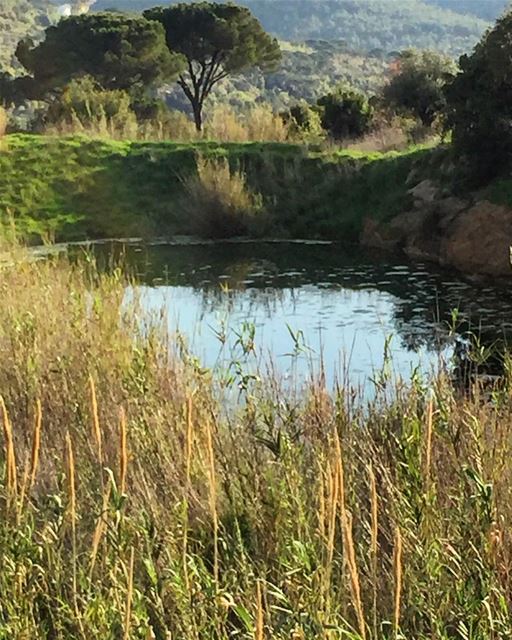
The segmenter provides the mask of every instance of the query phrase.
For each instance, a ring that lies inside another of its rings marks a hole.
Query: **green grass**
[[[161,640],[362,640],[497,640],[511,637],[512,497],[511,383],[507,375],[489,398],[477,387],[465,397],[455,392],[445,375],[429,383],[416,374],[409,387],[394,385],[384,370],[376,382],[376,400],[361,409],[347,388],[330,394],[319,379],[294,392],[272,379],[241,378],[256,365],[252,352],[235,354],[242,370],[226,392],[239,399],[235,406],[221,392],[220,378],[177,347],[160,314],[145,315],[136,296],[128,304],[124,295],[126,280],[119,269],[111,276],[99,274],[92,263],[72,265],[65,261],[30,263],[14,258],[0,280],[0,391],[7,409],[0,416],[0,638],[21,640],[150,639]]]
[[[412,167],[427,160],[431,152],[425,148],[415,148],[403,153],[371,154],[344,151],[330,152],[284,143],[161,143],[96,140],[80,137],[61,138],[26,135],[12,135],[4,138],[0,152],[0,219],[7,223],[12,217],[21,233],[63,240],[123,236],[161,236],[190,233],[187,216],[183,214],[183,180],[195,172],[198,152],[205,157],[227,157],[231,165],[244,171],[251,189],[262,196],[271,223],[270,234],[286,236],[355,240],[366,216],[388,219],[403,210],[409,202],[405,180]]]

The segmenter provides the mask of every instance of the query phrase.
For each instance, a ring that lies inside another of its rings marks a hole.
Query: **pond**
[[[283,378],[308,376],[313,371],[324,371],[328,384],[348,381],[355,387],[366,388],[386,363],[394,375],[407,379],[418,369],[427,374],[450,358],[455,336],[471,331],[488,340],[512,334],[512,292],[504,286],[471,284],[458,275],[444,272],[424,263],[413,263],[334,244],[298,243],[240,243],[172,245],[99,244],[95,250],[101,263],[122,250],[136,273],[144,304],[150,310],[166,309],[170,328],[182,335],[191,351],[206,366],[229,370],[242,363],[244,370],[264,371],[269,367]]]

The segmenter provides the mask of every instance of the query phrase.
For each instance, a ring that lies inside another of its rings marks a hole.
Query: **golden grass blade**
[[[73,580],[73,599],[76,618],[80,628],[83,638],[84,636],[83,626],[78,605],[77,557],[77,547],[76,524],[77,515],[76,508],[76,477],[75,460],[72,440],[68,430],[65,437],[66,445],[67,471],[68,487],[68,513],[70,518],[72,534]]]
[[[216,478],[215,457],[213,443],[212,428],[209,420],[208,419],[206,429],[208,456],[209,472],[210,504],[214,538],[214,580],[217,588],[218,588],[219,566],[218,533],[217,495]]]
[[[33,488],[36,478],[39,463],[39,459],[41,440],[42,416],[42,408],[40,398],[36,402],[36,412],[32,445],[31,454],[30,481],[29,488]]]
[[[336,457],[336,465],[339,477],[339,492],[340,498],[339,502],[343,536],[346,553],[346,558],[349,571],[350,584],[353,602],[355,608],[358,621],[359,631],[362,640],[366,640],[366,626],[360,586],[360,582],[352,530],[352,517],[346,508],[345,495],[345,484],[344,475],[343,454],[340,439],[335,432],[334,437]]]
[[[261,585],[258,579],[256,586],[257,603],[256,620],[254,638],[254,640],[264,640],[264,616],[262,598]]]
[[[193,399],[191,394],[187,400],[187,427],[186,450],[186,485],[188,490],[190,484],[191,466],[192,453],[193,443]]]
[[[103,451],[102,436],[99,418],[98,405],[97,401],[96,388],[94,378],[90,375],[89,379],[91,403],[93,436],[97,450],[98,459],[101,465],[103,463]]]
[[[66,436],[67,471],[68,487],[68,511],[72,525],[73,532],[75,530],[76,518],[76,496],[75,473],[75,466],[73,446],[70,434],[67,431]]]
[[[2,413],[2,417],[4,437],[4,446],[6,462],[6,484],[9,497],[14,498],[17,493],[17,472],[15,451],[12,427],[4,399],[0,395],[0,408]]]
[[[427,421],[427,430],[426,451],[425,474],[426,482],[428,487],[430,480],[431,457],[432,449],[433,418],[433,400],[431,399],[428,406]]]
[[[120,438],[119,467],[119,486],[121,494],[125,494],[126,490],[126,485],[128,465],[127,431],[126,415],[123,407],[121,407],[119,415]]]
[[[402,535],[399,527],[397,525],[395,532],[395,545],[394,564],[395,586],[395,597],[394,620],[394,633],[396,639],[398,635],[400,623],[401,597],[402,587]]]
[[[375,475],[371,463],[369,469],[371,500],[371,548],[372,570],[373,594],[373,630],[374,636],[376,639],[378,634],[377,623],[378,582],[377,578],[378,570],[378,498]]]

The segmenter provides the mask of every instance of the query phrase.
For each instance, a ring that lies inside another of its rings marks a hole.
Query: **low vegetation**
[[[189,176],[197,175],[197,158],[227,158],[232,169],[245,173],[247,188],[261,196],[263,205],[269,216],[265,226],[272,235],[290,237],[324,238],[356,241],[365,218],[387,219],[404,210],[410,201],[406,179],[413,167],[430,166],[432,151],[424,147],[414,147],[405,152],[373,153],[325,148],[314,146],[308,151],[304,146],[285,143],[224,143],[199,141],[195,143],[137,142],[90,139],[78,136],[72,137],[6,135],[0,159],[0,199],[3,220],[14,220],[19,232],[32,239],[43,237],[63,240],[101,237],[156,236],[193,233],[193,225],[183,209],[184,186]]]
[[[511,490],[510,393],[508,376],[486,403],[477,386],[469,396],[458,396],[443,373],[431,383],[416,376],[408,386],[393,384],[386,369],[375,379],[376,400],[363,409],[350,389],[338,388],[332,396],[319,380],[302,387],[281,388],[278,381],[253,376],[256,359],[250,341],[241,340],[233,374],[207,371],[172,338],[163,315],[146,316],[136,295],[125,300],[126,279],[119,268],[110,276],[97,273],[93,261],[72,265],[66,261],[18,262],[11,253],[0,282],[0,421],[2,428],[0,463],[0,635],[12,638],[124,638],[187,639],[255,638],[296,639],[471,638],[478,640],[510,636]],[[236,392],[238,403],[225,401]]]
[[[190,228],[197,235],[208,238],[225,238],[252,235],[263,230],[264,215],[261,196],[252,192],[248,187],[245,174],[239,170],[232,170],[227,158],[206,159],[202,156],[197,157],[197,173],[184,180],[184,195],[182,203],[183,214],[190,222]]]

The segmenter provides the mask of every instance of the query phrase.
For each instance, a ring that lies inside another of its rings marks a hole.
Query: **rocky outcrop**
[[[440,258],[441,264],[452,267],[464,272],[494,276],[512,276],[512,269],[510,261],[510,248],[512,244],[512,209],[485,201],[481,201],[458,215],[449,226],[441,244]]]
[[[512,276],[510,257],[512,241],[512,209],[483,200],[475,202],[453,197],[439,198],[439,189],[429,181],[424,181],[409,191],[414,198],[414,209],[399,215],[387,223],[379,223],[373,220],[366,220],[360,242],[365,246],[385,250],[400,251],[412,259],[426,260],[469,274],[499,277]]]

